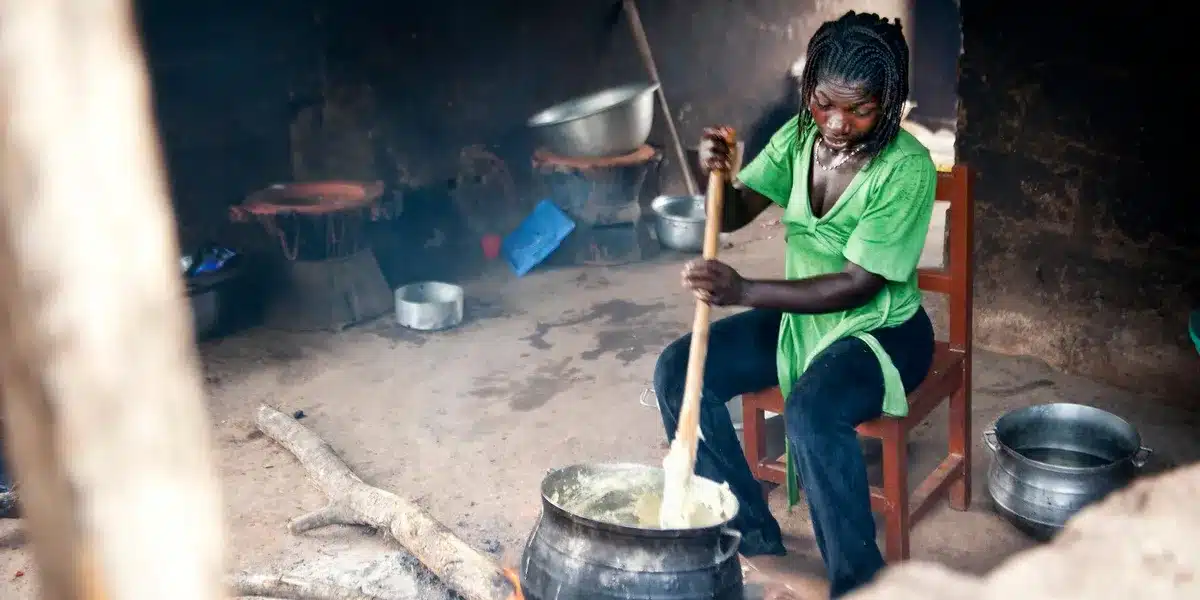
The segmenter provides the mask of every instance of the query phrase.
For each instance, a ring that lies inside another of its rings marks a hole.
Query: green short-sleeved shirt
[[[821,219],[813,216],[809,199],[809,178],[816,127],[800,131],[797,118],[792,119],[774,135],[764,150],[738,173],[739,181],[785,208],[782,222],[786,227],[786,278],[795,280],[844,270],[847,260],[888,280],[882,291],[866,305],[847,311],[824,314],[786,314],[781,324],[776,365],[781,389],[786,395],[816,355],[837,340],[853,335],[865,341],[880,361],[885,383],[883,413],[902,417],[909,411],[900,376],[890,358],[869,332],[878,328],[898,326],[914,315],[921,305],[916,271],[932,216],[937,173],[927,148],[904,130],[856,175],[836,204]]]

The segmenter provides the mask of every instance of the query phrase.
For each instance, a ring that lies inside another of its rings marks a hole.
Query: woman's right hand
[[[706,128],[703,132],[698,150],[700,165],[705,173],[717,170],[728,172],[732,169],[732,151],[728,140],[731,138],[732,128],[724,126]]]

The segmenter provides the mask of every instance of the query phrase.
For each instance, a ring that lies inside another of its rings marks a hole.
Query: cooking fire
[[[514,591],[509,595],[508,600],[525,600],[522,591],[519,578],[519,575],[516,570],[510,567],[504,567],[502,570],[504,575],[512,585]]]

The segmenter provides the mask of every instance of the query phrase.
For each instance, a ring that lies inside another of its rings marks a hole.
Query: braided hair
[[[874,128],[863,142],[862,151],[869,155],[876,153],[889,143],[898,134],[909,89],[909,50],[899,19],[891,21],[876,14],[850,11],[838,19],[822,24],[810,40],[800,80],[800,101],[799,124],[802,131],[814,123],[809,105],[818,82],[824,80],[838,80],[849,84],[864,85],[867,91],[879,101],[882,113]]]

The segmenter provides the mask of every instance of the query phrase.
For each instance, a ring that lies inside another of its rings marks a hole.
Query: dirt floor
[[[448,332],[421,334],[398,328],[386,318],[336,334],[294,334],[254,330],[201,345],[227,508],[231,569],[259,572],[340,570],[339,580],[389,590],[396,597],[433,598],[425,583],[403,575],[410,565],[402,550],[367,531],[337,527],[300,537],[287,534],[287,519],[323,505],[324,499],[288,453],[257,433],[251,419],[260,403],[305,414],[303,422],[326,439],[365,480],[415,500],[471,544],[512,565],[539,511],[538,483],[548,469],[577,462],[620,461],[659,464],[663,455],[661,422],[645,397],[657,352],[689,327],[693,301],[678,287],[679,256],[621,267],[561,269],[534,273],[518,280],[499,264],[484,277],[467,283],[467,322]],[[1200,459],[1195,413],[1053,371],[1039,361],[978,352],[975,361],[974,415],[976,434],[1010,408],[1051,401],[1082,402],[1113,411],[1134,423],[1155,452],[1149,469],[1163,469]],[[1032,543],[990,511],[984,489],[989,454],[977,438],[974,458],[975,504],[969,513],[937,508],[913,530],[913,555],[979,574]],[[772,497],[795,556],[758,564],[772,576],[822,577],[804,507],[788,512],[781,489]],[[749,276],[772,276],[781,273],[779,227],[766,222],[739,236],[724,256]],[[16,522],[0,523],[0,597],[16,600],[35,597],[31,561]],[[910,449],[915,473],[930,470],[945,445],[944,409],[915,433]]]

